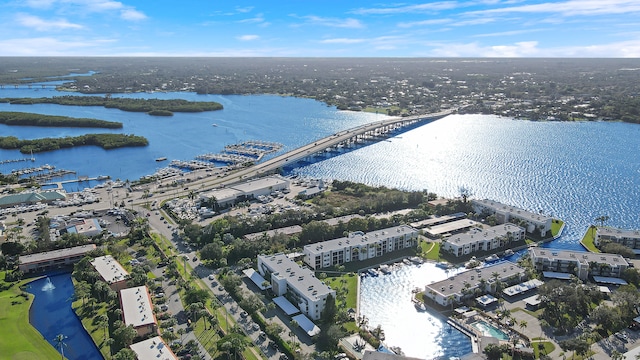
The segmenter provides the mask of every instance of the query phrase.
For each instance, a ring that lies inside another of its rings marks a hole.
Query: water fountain
[[[54,286],[50,279],[50,278],[47,277],[46,279],[45,286],[44,284],[41,290],[44,291],[50,291],[54,289],[55,289],[55,284]]]

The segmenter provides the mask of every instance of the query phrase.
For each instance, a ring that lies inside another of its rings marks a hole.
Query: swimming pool
[[[479,321],[472,324],[474,328],[482,332],[486,336],[490,336],[502,340],[508,341],[509,337],[506,333],[490,324],[484,321]]]

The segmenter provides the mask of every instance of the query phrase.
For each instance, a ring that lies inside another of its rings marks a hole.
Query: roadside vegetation
[[[75,118],[64,116],[56,116],[31,113],[13,112],[0,112],[0,124],[3,124],[11,126],[27,126],[50,127],[62,127],[85,128],[100,128],[119,129],[123,127],[123,123],[96,119],[82,118]]]
[[[107,150],[125,147],[139,147],[148,145],[148,140],[141,136],[121,134],[87,134],[81,136],[58,138],[44,138],[29,140],[21,140],[14,136],[4,137],[0,137],[0,148],[5,149],[19,149],[21,153],[25,154],[50,151],[81,146],[87,146],[91,145],[100,147]]]

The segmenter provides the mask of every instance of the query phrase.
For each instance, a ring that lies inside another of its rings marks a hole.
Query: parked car
[[[240,314],[240,315],[242,318],[246,318],[248,315],[249,314],[245,311],[242,311]]]

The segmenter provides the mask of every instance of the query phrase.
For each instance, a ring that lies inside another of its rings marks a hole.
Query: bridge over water
[[[303,159],[313,157],[317,154],[325,154],[328,149],[337,148],[341,146],[346,147],[366,141],[379,141],[384,139],[393,132],[403,128],[415,127],[422,123],[433,121],[455,113],[457,108],[436,113],[404,117],[395,117],[345,130],[310,143],[288,152],[252,166],[227,173],[218,177],[207,177],[198,180],[194,179],[190,182],[188,188],[170,193],[162,194],[153,198],[158,202],[182,196],[188,195],[192,188],[201,192],[220,187],[228,186],[252,178],[260,177],[273,172]]]
[[[266,161],[230,174],[233,180],[228,183],[232,183],[243,179],[250,178],[274,171],[287,165],[316,155],[325,153],[328,150],[346,147],[365,141],[371,141],[382,140],[389,134],[399,129],[417,125],[423,122],[427,122],[439,119],[454,113],[456,109],[451,109],[436,113],[419,115],[404,117],[394,117],[342,131],[300,147]]]

